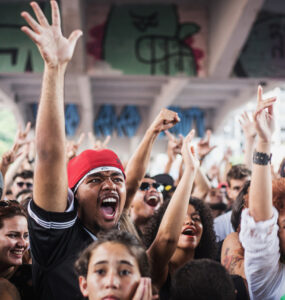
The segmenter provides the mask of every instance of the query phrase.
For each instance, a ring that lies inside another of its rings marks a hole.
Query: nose
[[[29,243],[29,242],[26,238],[22,237],[19,237],[18,241],[17,239],[17,246],[20,248],[27,248],[27,247]]]
[[[118,289],[120,284],[120,280],[119,276],[116,272],[112,271],[109,271],[106,276],[105,279],[105,288],[114,289]]]
[[[184,225],[193,225],[195,223],[192,219],[192,218],[187,215],[185,218],[184,223]]]
[[[110,177],[106,177],[108,178],[104,178],[106,179],[104,180],[102,188],[105,189],[113,190],[116,189],[116,185],[115,184]]]

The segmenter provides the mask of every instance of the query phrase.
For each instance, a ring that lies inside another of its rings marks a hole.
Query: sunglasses
[[[143,184],[142,182],[139,189],[142,191],[146,191],[150,189],[152,187],[158,191],[158,192],[162,192],[164,190],[164,186],[161,184],[155,182],[151,184],[147,182],[143,182]]]
[[[20,205],[18,201],[16,200],[1,200],[0,203],[0,207],[5,207],[18,206]]]
[[[21,188],[22,188],[25,184],[27,188],[30,189],[33,187],[33,184],[28,182],[17,182],[17,186]]]

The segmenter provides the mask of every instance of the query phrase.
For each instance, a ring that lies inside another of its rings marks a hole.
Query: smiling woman
[[[32,286],[27,282],[31,280],[31,268],[27,265],[23,265],[23,258],[29,244],[27,218],[24,211],[16,201],[0,201],[0,278],[5,278],[15,285],[20,293],[23,299],[33,299]]]
[[[134,236],[126,232],[114,230],[103,235],[94,243],[84,250],[75,264],[75,267],[79,277],[79,282],[81,291],[84,297],[88,297],[89,300],[105,299],[130,300],[152,300],[151,284],[150,275],[149,265],[145,250]]]

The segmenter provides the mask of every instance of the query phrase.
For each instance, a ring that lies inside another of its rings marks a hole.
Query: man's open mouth
[[[118,205],[118,199],[111,197],[110,197],[102,200],[101,205],[101,210],[105,219],[107,219],[112,220],[114,217],[116,213]]]

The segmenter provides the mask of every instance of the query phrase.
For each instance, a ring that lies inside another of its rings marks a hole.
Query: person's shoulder
[[[225,246],[230,244],[231,245],[238,248],[242,247],[241,242],[240,244],[239,236],[238,232],[233,232],[229,234],[225,237],[224,244]]]
[[[231,218],[232,212],[231,210],[227,212],[222,215],[219,216],[214,219],[214,223],[219,223],[223,222],[227,220],[230,220]]]

